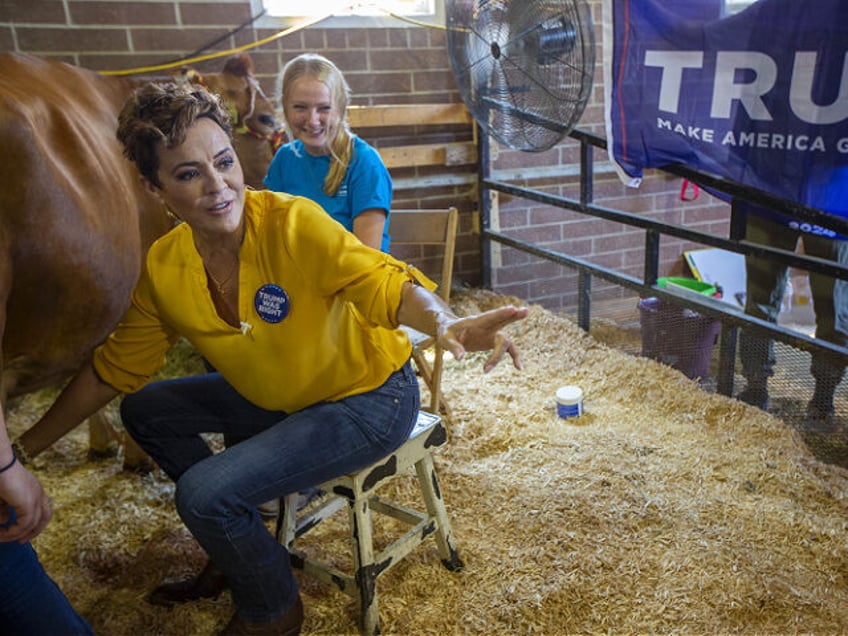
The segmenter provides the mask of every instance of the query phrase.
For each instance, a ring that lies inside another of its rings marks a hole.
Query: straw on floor
[[[658,363],[622,354],[584,334],[569,320],[533,306],[529,319],[509,329],[523,352],[525,369],[519,373],[505,363],[483,375],[481,354],[447,362],[443,387],[453,409],[450,443],[435,457],[465,570],[454,574],[441,566],[434,546],[423,546],[379,580],[383,634],[750,633],[845,633],[848,629],[848,471],[815,461],[795,431],[782,421],[736,401],[705,392],[681,374]],[[229,595],[168,610],[146,604],[144,594],[163,579],[181,577],[199,569],[204,558],[173,512],[173,485],[157,470],[147,475],[122,472],[120,458],[87,461],[87,436],[81,427],[35,460],[35,471],[56,502],[55,519],[34,543],[47,569],[100,634],[115,636],[213,634],[224,625],[233,610]],[[307,634],[356,634],[356,606],[352,599],[301,576]],[[584,389],[586,413],[574,421],[557,418],[554,397],[557,386],[574,383]],[[22,398],[9,409],[12,432],[25,429],[49,404],[53,391]],[[462,313],[512,300],[486,292],[462,293],[454,303]],[[346,553],[346,529],[342,520],[321,532],[320,548]],[[400,480],[392,496],[413,497],[412,483]],[[188,373],[197,364],[188,352]]]

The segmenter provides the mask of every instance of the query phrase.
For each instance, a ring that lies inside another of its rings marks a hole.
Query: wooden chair
[[[377,593],[377,579],[432,535],[435,540],[443,565],[454,572],[464,566],[453,543],[450,525],[431,456],[432,451],[447,442],[447,433],[441,417],[419,410],[418,420],[408,440],[397,451],[360,471],[331,480],[317,486],[328,495],[298,511],[299,494],[295,493],[281,500],[276,532],[277,540],[288,549],[294,567],[300,568],[308,575],[335,587],[359,600],[359,627],[364,635],[371,636],[381,633]],[[345,506],[348,511],[348,522],[353,555],[352,570],[345,572],[329,563],[298,548],[296,542]],[[379,497],[376,492],[380,487],[414,467],[426,512]],[[401,522],[403,528],[409,525],[409,530],[390,542],[382,550],[376,551],[373,512],[381,513]]]
[[[427,246],[435,246],[440,248],[440,277],[437,293],[448,304],[450,299],[458,222],[458,210],[454,206],[447,209],[401,210],[392,210],[390,215],[389,230],[392,240],[392,249],[401,246],[421,246],[422,252],[417,256],[407,258],[404,254],[404,259],[422,268],[423,262],[416,262],[426,257]],[[441,381],[443,366],[443,350],[427,335],[409,328],[404,327],[413,345],[413,358],[418,372],[424,381],[430,393],[430,405],[425,409],[432,413],[441,414],[449,419],[451,415],[450,407],[444,399],[441,389]],[[433,347],[434,351],[432,364],[428,359],[427,351]]]

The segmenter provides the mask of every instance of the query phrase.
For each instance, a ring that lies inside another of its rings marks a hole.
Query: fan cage
[[[580,119],[591,95],[595,56],[594,30],[589,7],[581,0],[516,2],[507,0],[448,0],[446,5],[447,37],[450,63],[463,100],[474,118],[485,131],[510,148],[537,152],[549,149],[571,131]]]

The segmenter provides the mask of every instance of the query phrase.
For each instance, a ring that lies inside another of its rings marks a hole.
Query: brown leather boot
[[[217,598],[228,586],[226,578],[222,571],[208,561],[203,570],[195,576],[185,580],[161,584],[150,593],[147,599],[149,603],[160,606],[170,607],[177,604],[204,598]]]
[[[237,612],[232,618],[224,629],[220,632],[219,636],[299,636],[304,618],[302,601],[299,594],[295,602],[289,610],[279,618],[270,622],[249,622],[238,617]]]

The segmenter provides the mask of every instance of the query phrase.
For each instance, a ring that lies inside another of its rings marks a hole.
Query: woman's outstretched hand
[[[490,310],[483,313],[460,318],[447,320],[441,323],[437,337],[441,345],[458,360],[462,359],[467,351],[492,351],[484,365],[484,372],[489,372],[498,364],[505,353],[509,354],[516,369],[522,369],[520,353],[514,343],[500,331],[511,323],[525,318],[529,312],[528,308],[509,305]]]

